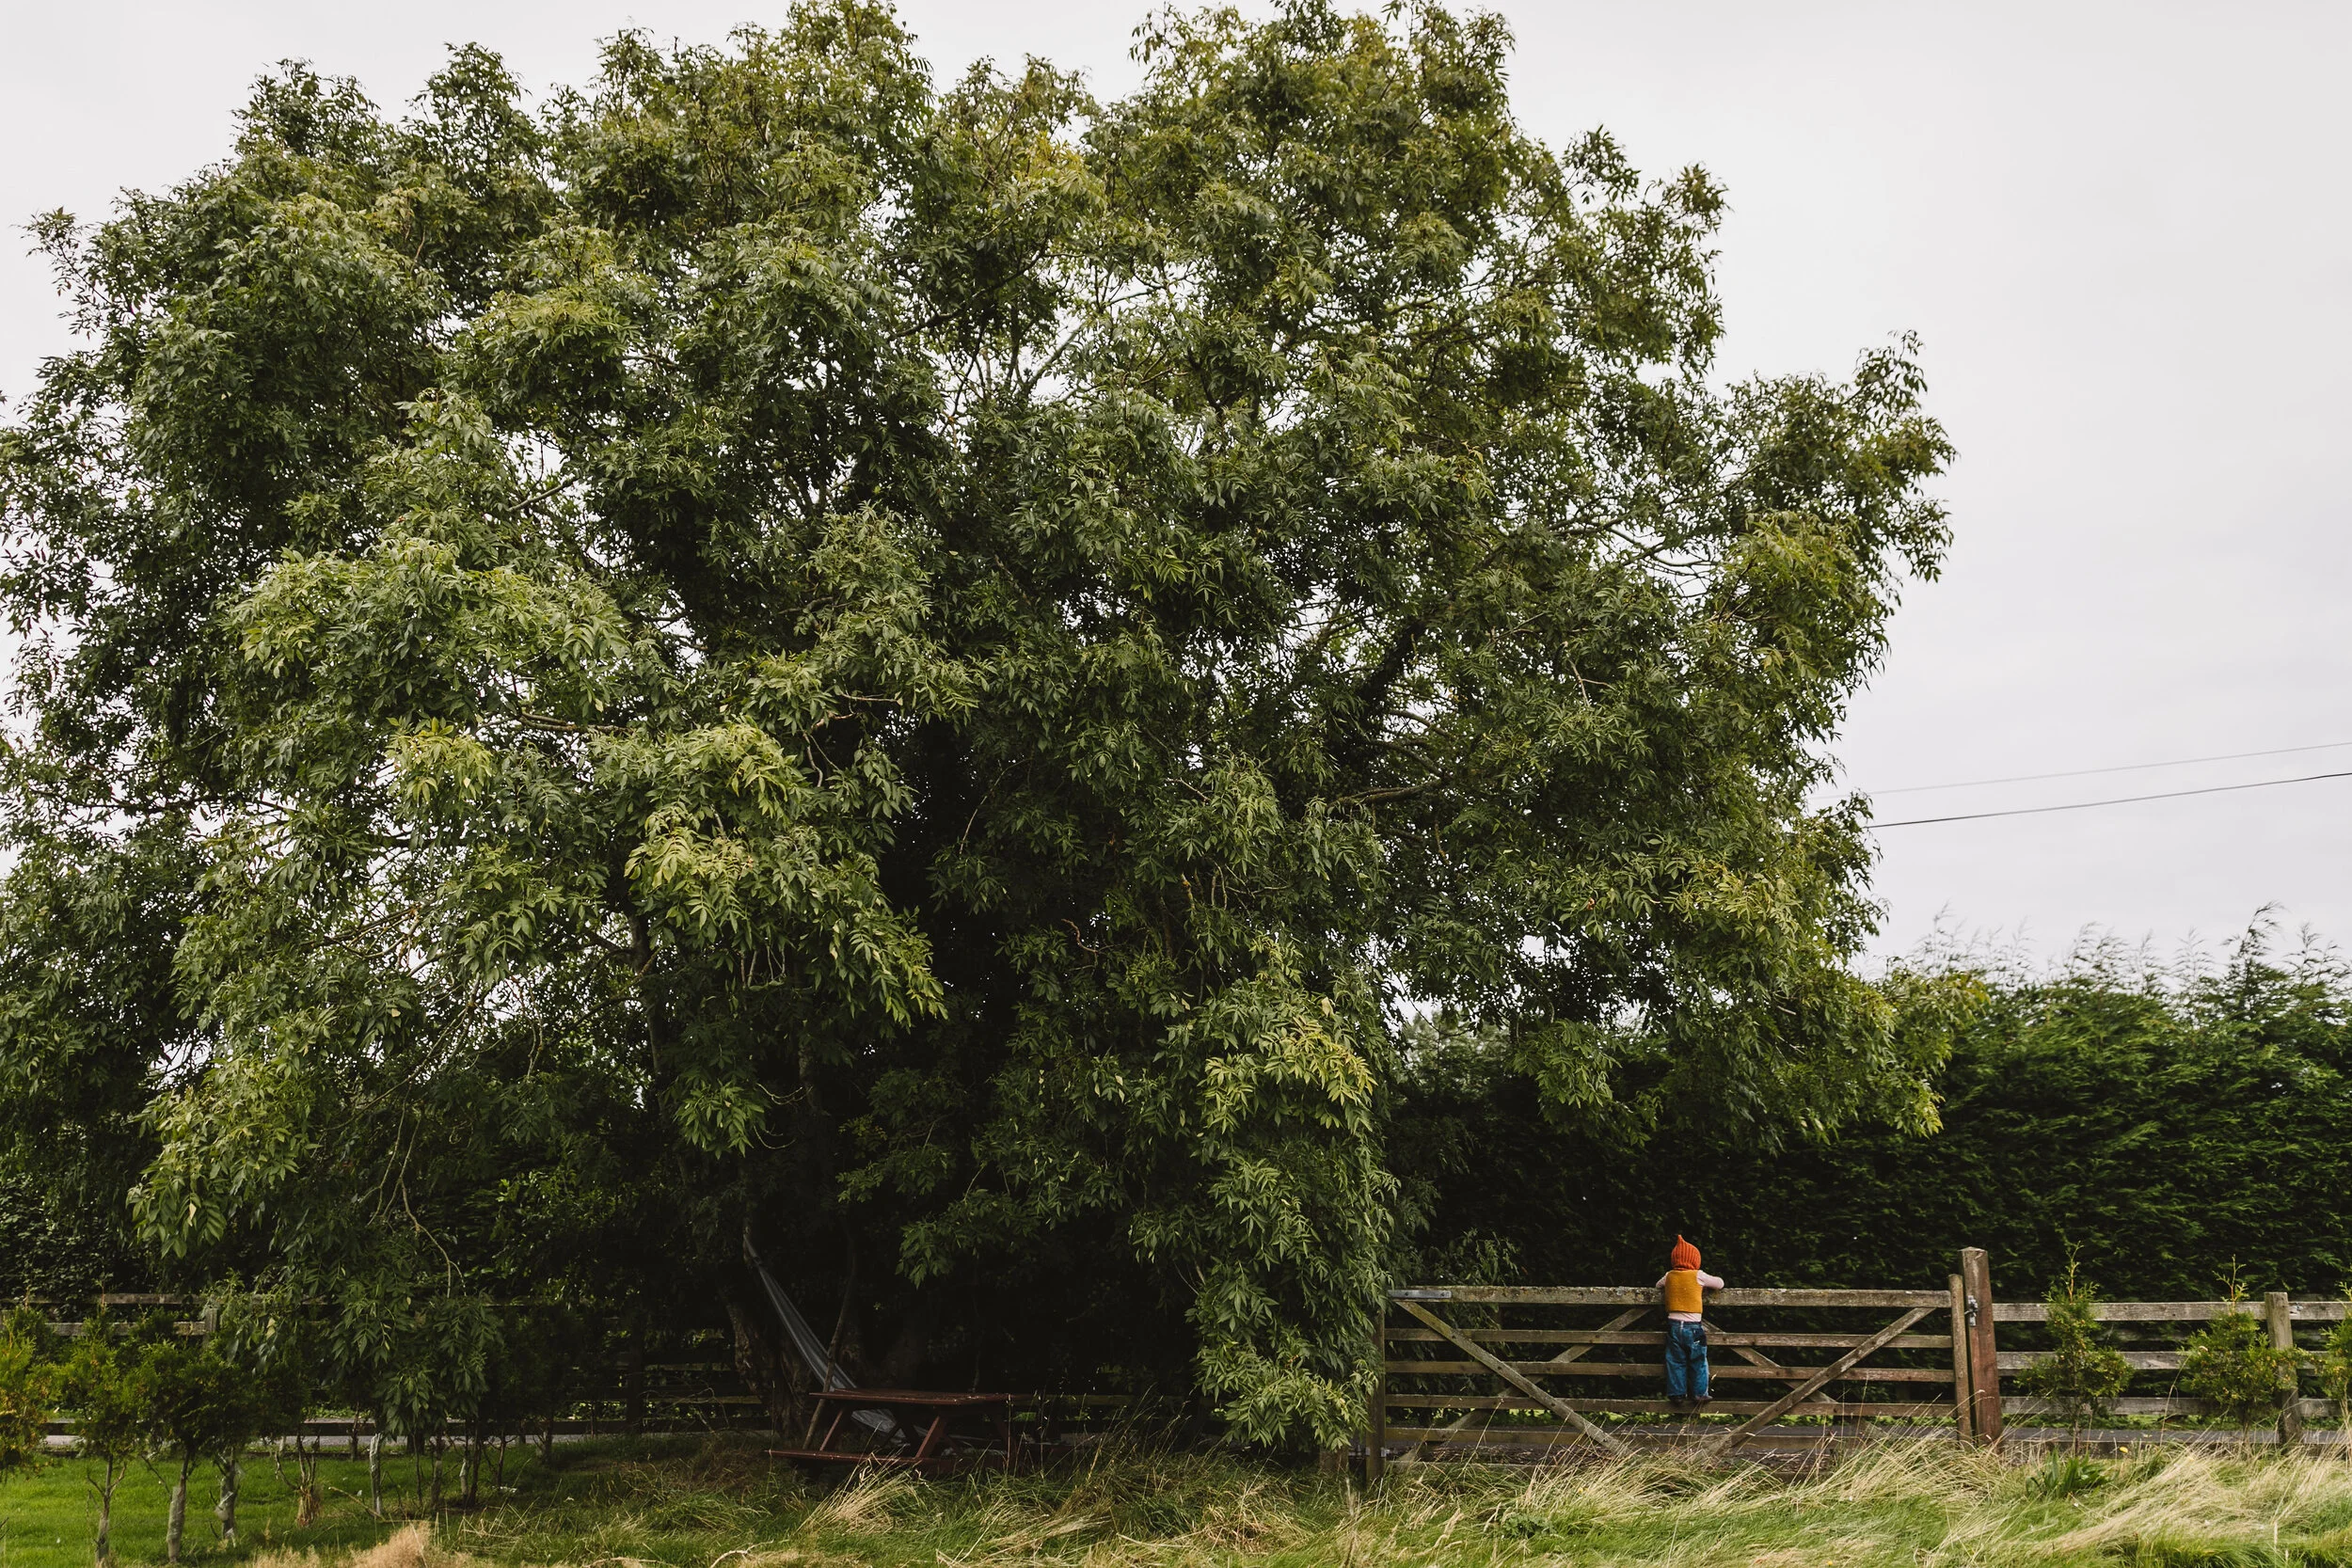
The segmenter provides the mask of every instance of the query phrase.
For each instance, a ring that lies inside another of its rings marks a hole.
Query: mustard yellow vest
[[[1673,1270],[1666,1275],[1663,1289],[1666,1311],[1672,1312],[1699,1313],[1703,1311],[1703,1291],[1699,1283],[1697,1270]]]

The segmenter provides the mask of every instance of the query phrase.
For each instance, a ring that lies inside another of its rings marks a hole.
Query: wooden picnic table
[[[818,1392],[820,1409],[833,1412],[822,1439],[814,1449],[767,1449],[769,1456],[812,1463],[864,1464],[945,1470],[980,1463],[999,1463],[1010,1468],[1014,1452],[1010,1411],[1013,1396],[1003,1393],[954,1393],[882,1388],[841,1388]],[[853,1440],[866,1429],[850,1418],[863,1410],[886,1416],[912,1451],[890,1454],[839,1446],[845,1434]],[[965,1438],[965,1447],[948,1448],[950,1438]],[[984,1449],[969,1446],[977,1434],[985,1444]]]

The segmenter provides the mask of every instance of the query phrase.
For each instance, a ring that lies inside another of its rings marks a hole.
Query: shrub
[[[2340,1441],[2347,1446],[2347,1452],[2352,1454],[2352,1313],[2336,1323],[2318,1356],[2314,1366],[2323,1393],[2336,1403]],[[2347,1306],[2352,1307],[2352,1290],[2346,1290]]]
[[[2180,1365],[2180,1386],[2191,1395],[2206,1401],[2235,1422],[2244,1435],[2257,1418],[2276,1418],[2293,1377],[2305,1358],[2301,1351],[2271,1345],[2266,1325],[2248,1310],[2232,1310],[2219,1316],[2188,1340]],[[2234,1305],[2245,1298],[2234,1277],[2228,1281],[2227,1299]]]
[[[183,1555],[187,1493],[191,1475],[201,1460],[214,1459],[221,1474],[221,1506],[215,1510],[229,1544],[233,1545],[237,1472],[244,1450],[267,1418],[261,1383],[249,1371],[230,1362],[209,1337],[195,1342],[167,1333],[155,1338],[146,1350],[141,1365],[149,1433],[155,1445],[179,1462],[167,1511],[166,1560],[176,1564]]]
[[[55,1341],[43,1314],[26,1303],[16,1308],[0,1327],[0,1476],[32,1466],[42,1456],[45,1429],[56,1389]]]
[[[221,1494],[215,1512],[225,1544],[235,1544],[239,1461],[246,1439],[291,1433],[296,1471],[291,1481],[285,1476],[282,1440],[274,1461],[280,1481],[296,1500],[295,1526],[306,1528],[317,1521],[325,1496],[318,1476],[321,1439],[308,1436],[303,1430],[308,1416],[325,1401],[323,1347],[317,1323],[292,1291],[248,1292],[231,1288],[212,1302],[217,1324],[214,1344],[219,1354],[244,1372],[251,1391],[251,1432],[224,1433],[227,1444],[214,1456],[220,1469]]]
[[[95,1560],[103,1568],[111,1562],[111,1505],[123,1470],[146,1451],[150,1404],[142,1347],[122,1338],[103,1307],[86,1321],[61,1370],[58,1402],[73,1415],[77,1453],[99,1464],[91,1483],[98,1495],[94,1539]]]
[[[2104,1414],[2129,1381],[2130,1368],[2122,1354],[2106,1342],[2107,1336],[2094,1316],[2097,1298],[2094,1287],[2079,1278],[2075,1260],[2070,1256],[2064,1276],[2051,1287],[2044,1298],[2052,1347],[2049,1356],[2026,1370],[2020,1380],[2025,1390],[2066,1414],[2072,1433],[2077,1437],[2086,1418]]]

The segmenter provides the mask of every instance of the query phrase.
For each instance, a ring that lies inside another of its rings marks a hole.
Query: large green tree
[[[1870,926],[1858,804],[1808,809],[1845,697],[1874,665],[1901,579],[1933,572],[1947,531],[1923,486],[1947,455],[1907,346],[1865,355],[1853,379],[1713,380],[1715,185],[1699,170],[1645,184],[1603,135],[1548,150],[1511,117],[1502,24],[1426,8],[1384,23],[1300,0],[1261,24],[1218,11],[1149,24],[1139,89],[1106,104],[1045,63],[935,87],[886,9],[836,0],[710,49],[614,40],[596,83],[531,110],[493,56],[462,49],[402,121],[298,69],[262,83],[232,158],[92,228],[45,226],[87,348],[50,364],[0,449],[26,741],[15,752],[0,1054],[20,1131],[78,1060],[114,1087],[86,1116],[146,1163],[135,1209],[155,1245],[315,1280],[353,1311],[638,1255],[715,1269],[746,1220],[787,1241],[787,1270],[886,1305],[891,1363],[1023,1354],[1076,1319],[1183,1325],[1194,1378],[1251,1437],[1343,1432],[1396,1205],[1382,1133],[1409,1020],[1488,1031],[1556,1116],[1825,1129],[1862,1112],[1927,1118],[1923,1052],[1847,963]],[[111,957],[63,944],[31,911],[53,901],[138,943]]]

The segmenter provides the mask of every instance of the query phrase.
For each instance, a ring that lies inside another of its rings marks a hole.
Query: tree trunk
[[[445,1436],[437,1431],[428,1443],[431,1475],[430,1496],[427,1510],[429,1515],[437,1517],[441,1510],[443,1488],[443,1458],[447,1445]]]
[[[631,1436],[643,1435],[645,1419],[645,1391],[644,1332],[641,1326],[631,1330],[629,1341],[621,1354],[622,1387],[622,1417],[624,1431]]]
[[[111,1503],[120,1473],[120,1462],[110,1458],[105,1463],[103,1480],[99,1486],[99,1505],[95,1535],[95,1560],[100,1568],[110,1568],[114,1561],[111,1546]]]
[[[382,1434],[380,1428],[371,1433],[368,1445],[368,1459],[371,1512],[377,1520],[383,1518],[382,1465]]]
[[[237,1545],[236,1508],[238,1503],[241,1474],[241,1458],[233,1454],[221,1456],[218,1462],[219,1490],[214,1512],[223,1544],[232,1548]]]
[[[860,1270],[860,1254],[855,1232],[844,1225],[845,1275],[840,1305],[828,1344],[828,1360],[837,1366],[859,1366],[863,1361],[863,1343],[861,1317],[856,1308]]]
[[[787,1439],[803,1426],[805,1402],[797,1386],[802,1378],[796,1364],[787,1360],[787,1354],[755,1307],[730,1299],[726,1304],[733,1339],[734,1365],[738,1373],[759,1399],[776,1433]]]
[[[931,1327],[932,1311],[928,1299],[918,1298],[904,1317],[881,1369],[885,1386],[903,1388],[916,1386],[922,1368],[928,1356]]]
[[[322,1439],[306,1449],[301,1433],[297,1433],[295,1442],[298,1479],[296,1528],[307,1528],[315,1523],[321,1511],[322,1497],[317,1476]]]
[[[181,1561],[188,1485],[195,1460],[192,1454],[183,1457],[168,1504],[166,1546],[166,1560],[169,1564]]]

